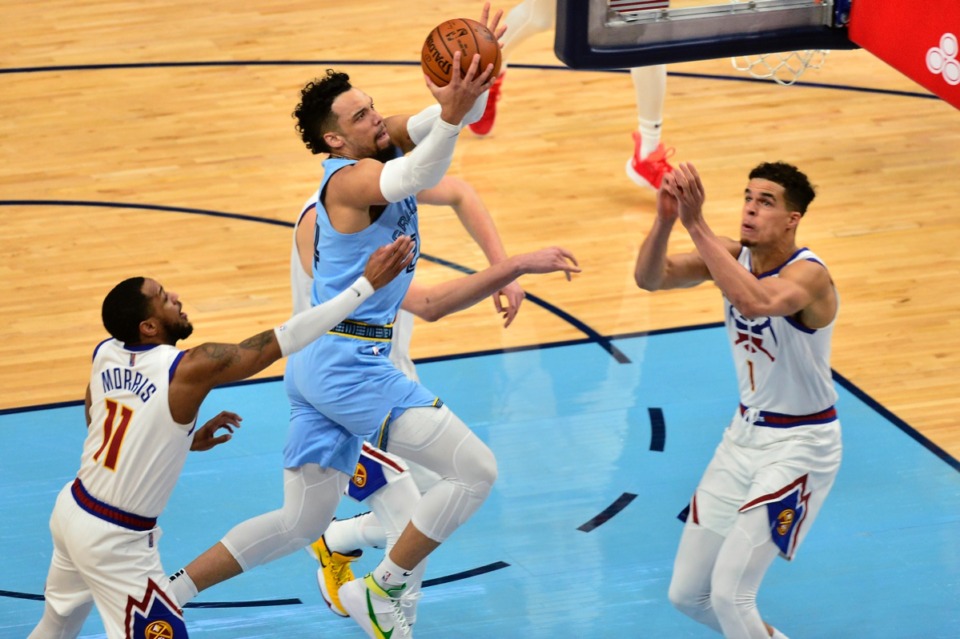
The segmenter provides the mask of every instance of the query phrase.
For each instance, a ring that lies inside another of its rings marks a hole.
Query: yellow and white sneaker
[[[408,623],[401,606],[401,597],[406,585],[388,589],[382,588],[370,574],[361,579],[356,579],[342,586],[340,590],[340,599],[343,606],[355,622],[373,639],[412,639],[412,629]]]
[[[340,588],[345,584],[355,579],[350,564],[360,558],[363,553],[360,549],[347,554],[330,551],[323,536],[306,549],[321,564],[317,572],[317,581],[322,597],[332,612],[340,616],[346,617],[350,615],[343,606],[339,594]]]

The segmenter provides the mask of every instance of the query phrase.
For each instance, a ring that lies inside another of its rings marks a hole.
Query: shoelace
[[[331,571],[338,586],[342,586],[352,579],[352,575],[350,571],[350,562],[332,562]]]
[[[402,610],[403,605],[403,597],[396,599],[390,598],[392,615],[394,619],[394,629],[400,629],[400,637],[409,637],[411,634],[411,629]],[[418,592],[415,596],[419,596]]]
[[[667,160],[675,154],[675,147],[663,147],[662,145],[648,156],[643,161],[659,165],[664,165],[669,166]]]
[[[411,608],[416,605],[418,601],[422,596],[422,591],[417,591],[415,592],[404,593],[399,600],[401,607],[401,609],[406,608]]]

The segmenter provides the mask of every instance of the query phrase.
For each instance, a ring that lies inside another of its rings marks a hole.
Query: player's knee
[[[722,625],[724,619],[735,619],[739,614],[737,606],[740,598],[734,589],[719,589],[715,588],[711,591],[710,598],[710,603]]]
[[[677,610],[690,617],[697,617],[698,611],[709,605],[709,594],[701,592],[675,577],[670,584],[668,592],[668,598],[671,603]]]
[[[483,501],[489,494],[498,475],[498,469],[496,459],[492,451],[478,439],[474,438],[475,445],[470,447],[469,454],[464,456],[457,465],[461,472],[460,479],[470,493]]]

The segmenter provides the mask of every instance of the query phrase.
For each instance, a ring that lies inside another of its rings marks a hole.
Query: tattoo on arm
[[[268,345],[276,340],[275,334],[273,329],[270,329],[259,334],[243,340],[239,345],[240,349],[254,350],[261,354]]]

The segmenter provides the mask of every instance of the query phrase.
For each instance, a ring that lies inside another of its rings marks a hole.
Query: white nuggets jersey
[[[825,327],[816,330],[805,327],[791,317],[764,317],[751,320],[746,318],[724,297],[725,322],[739,382],[741,404],[746,408],[787,415],[809,415],[832,407],[838,396],[832,380],[830,365],[831,341],[836,317]],[[758,279],[777,276],[784,267],[799,260],[809,260],[827,268],[816,255],[804,247],[798,250],[787,262],[772,271],[759,275]],[[747,270],[751,270],[751,253],[746,247],[741,250],[738,260]]]
[[[168,344],[126,347],[119,340],[110,339],[101,343],[95,351],[90,382],[91,403],[89,424],[78,477],[89,495],[109,506],[144,518],[155,518],[163,511],[176,484],[192,442],[195,422],[183,425],[174,421],[169,408],[169,382],[184,352]]]
[[[295,315],[311,308],[311,295],[313,283],[313,274],[304,270],[300,257],[297,242],[297,231],[304,216],[311,211],[315,211],[318,203],[319,191],[317,191],[305,202],[297,218],[294,228],[290,266],[293,313]]]

